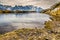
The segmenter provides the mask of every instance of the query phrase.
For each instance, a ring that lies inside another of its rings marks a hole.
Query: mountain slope
[[[41,12],[43,13],[51,15],[53,18],[50,18],[56,21],[60,21],[60,2],[58,3],[54,4],[56,5],[51,6],[51,8],[44,10]]]
[[[56,15],[54,16],[59,15],[60,15],[60,2],[58,3],[54,4],[56,5],[51,6],[51,8],[47,9],[42,11],[42,13],[46,13],[52,15]]]

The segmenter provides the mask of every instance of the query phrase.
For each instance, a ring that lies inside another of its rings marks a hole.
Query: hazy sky
[[[9,5],[13,5],[11,6],[18,5],[33,5],[38,6],[44,8],[48,8],[52,5],[58,2],[60,2],[60,0],[0,0],[0,4]]]

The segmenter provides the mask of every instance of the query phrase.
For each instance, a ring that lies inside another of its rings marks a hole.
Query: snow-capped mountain
[[[39,12],[43,10],[42,8],[35,6],[31,5],[23,6],[19,6],[15,5],[14,7],[6,5],[1,5],[0,3],[0,10],[5,10],[16,11],[16,10],[21,11],[34,11]]]

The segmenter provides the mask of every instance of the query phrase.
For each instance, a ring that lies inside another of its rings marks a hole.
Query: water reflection
[[[1,14],[0,17],[0,23],[5,22],[42,22],[50,20],[49,18],[50,16],[46,14],[34,13],[30,13],[28,14]]]
[[[26,14],[0,14],[0,29],[1,31],[0,32],[4,32],[8,30],[8,31],[15,30],[15,29],[20,29],[20,28],[35,28],[35,27],[42,28],[44,27],[44,23],[45,21],[51,20],[49,19],[50,16],[46,14],[42,14],[42,13],[29,13],[28,14],[26,13]],[[13,29],[12,29],[13,28]],[[8,30],[9,29],[9,30]]]

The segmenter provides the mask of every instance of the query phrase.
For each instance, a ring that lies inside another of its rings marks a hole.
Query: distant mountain
[[[6,8],[2,5],[0,3],[0,10],[6,10]]]
[[[15,5],[14,7],[6,5],[1,5],[0,3],[0,10],[5,10],[16,11],[16,10],[21,11],[34,11],[39,12],[43,10],[41,7],[34,6],[32,5],[20,6]]]

